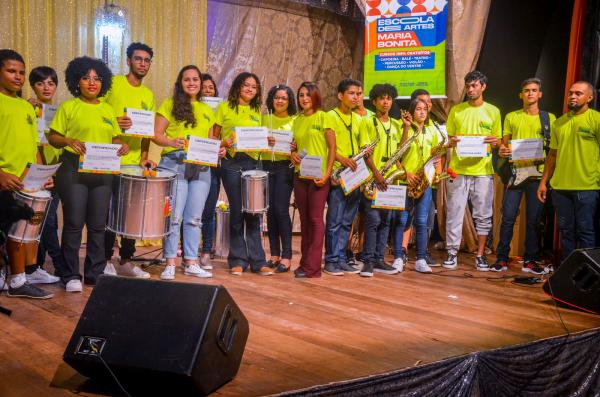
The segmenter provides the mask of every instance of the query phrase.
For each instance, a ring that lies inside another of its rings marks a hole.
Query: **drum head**
[[[269,175],[266,171],[260,170],[250,170],[246,171],[242,171],[242,178],[265,178]]]
[[[143,168],[139,166],[122,166],[121,169],[121,175],[139,178],[145,178],[143,175]],[[175,177],[176,174],[170,171],[166,170],[156,170],[156,176],[150,179],[167,179]]]
[[[26,198],[32,198],[30,197],[41,198],[49,198],[51,197],[51,193],[47,190],[38,190],[40,191],[30,192],[16,192],[16,195],[19,196]]]

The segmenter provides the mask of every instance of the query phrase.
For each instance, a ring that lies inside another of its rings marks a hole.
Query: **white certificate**
[[[206,103],[210,108],[214,111],[219,104],[223,101],[223,99],[218,97],[202,97],[202,102]]]
[[[424,166],[424,174],[428,181],[430,186],[433,185],[433,181],[436,173],[435,161],[439,159],[439,156],[436,156],[427,161]]]
[[[126,114],[131,120],[132,126],[128,129],[123,131],[123,134],[127,136],[142,137],[154,137],[155,112],[131,108],[125,108]]]
[[[457,155],[461,157],[485,157],[489,156],[489,145],[486,143],[484,143],[485,136],[458,136],[459,140],[457,143],[456,150]]]
[[[24,189],[23,187],[22,191],[27,192],[35,192],[43,189],[43,187],[51,176],[53,176],[61,165],[61,163],[50,165],[33,164],[29,163],[27,167],[23,181]]]
[[[270,151],[270,148],[268,144],[268,129],[265,127],[234,127],[235,135],[235,143],[234,147],[235,151],[243,152],[254,151]]]
[[[293,139],[293,135],[292,131],[286,130],[271,130],[270,133],[275,139],[275,145],[270,148],[274,153],[289,156],[291,155],[291,144]]]
[[[311,179],[318,179],[323,177],[322,168],[322,158],[319,156],[315,156],[307,155],[302,158],[300,165],[300,178]]]
[[[340,183],[346,195],[350,193],[358,187],[371,176],[368,168],[363,157],[356,162],[356,171],[352,171],[349,167],[340,173]]]
[[[511,149],[511,161],[520,160],[529,160],[542,159],[544,158],[543,143],[543,139],[539,138],[533,138],[529,139],[518,139],[509,141]]]
[[[120,144],[110,144],[90,143],[86,142],[85,145],[86,149],[86,153],[84,156],[80,156],[79,172],[92,173],[97,173],[116,174],[120,173],[120,158],[117,153],[121,146]]]
[[[57,110],[57,106],[42,104],[41,114],[39,116],[37,120],[37,130],[39,138],[39,144],[41,145],[48,144],[47,138],[45,134],[49,131],[49,127],[54,116]]]
[[[386,191],[381,191],[376,189],[375,193],[375,197],[371,205],[372,208],[390,209],[397,210],[404,210],[406,206],[407,185],[388,185]]]
[[[215,167],[218,165],[218,157],[221,141],[217,139],[203,138],[192,136],[187,136],[188,141],[186,153],[186,158],[184,162],[195,164],[212,166]]]

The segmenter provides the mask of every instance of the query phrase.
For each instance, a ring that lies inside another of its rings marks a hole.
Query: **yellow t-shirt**
[[[36,155],[39,138],[37,133],[36,118],[36,114],[34,108],[25,100],[21,98],[8,96],[4,94],[0,94],[0,170],[7,173],[20,177],[25,169],[28,163],[37,163]]]
[[[504,125],[503,136],[510,136],[510,139],[523,139],[538,138],[545,139],[542,131],[540,117],[539,115],[530,115],[523,111],[523,109],[521,109],[509,113],[505,116]],[[534,161],[530,160],[513,161],[513,166],[518,167],[529,166],[534,165]],[[552,124],[556,119],[555,114],[549,113],[550,124]],[[540,170],[543,171],[543,166],[540,164]]]
[[[365,108],[366,113],[365,115],[361,115],[357,113],[356,113],[360,118],[364,120],[367,119],[372,119],[370,118],[376,114],[368,108]]]
[[[401,139],[402,127],[398,121],[390,117],[386,123],[382,122],[374,116],[370,118],[364,118],[360,126],[361,132],[361,147],[371,143],[376,139],[377,134],[375,124],[379,133],[379,142],[374,148],[372,156],[375,167],[379,170],[395,152]],[[393,166],[384,177],[388,174],[394,171],[397,167]]]
[[[452,107],[446,125],[448,136],[456,136],[473,135],[502,137],[501,116],[498,108],[486,102],[479,106],[470,106],[467,101]],[[481,158],[467,157],[459,157],[454,150],[449,166],[458,174],[476,176],[492,175],[494,173],[491,154],[486,157]]]
[[[439,143],[439,135],[437,130],[432,124],[428,124],[423,130],[421,134],[413,141],[404,155],[401,162],[404,167],[408,172],[415,173],[420,171],[430,157],[432,149]],[[411,132],[415,133],[411,128],[409,131],[409,139],[412,135]],[[402,183],[406,183],[404,180]]]
[[[215,113],[215,124],[221,126],[221,139],[225,140],[232,136],[234,127],[257,127],[261,126],[261,116],[260,112],[253,109],[248,105],[238,105],[237,111],[229,107],[229,101],[224,101],[217,106]],[[261,152],[247,152],[248,155],[255,159],[259,158]],[[232,156],[235,154],[233,148],[228,150],[229,154]]]
[[[330,129],[335,132],[336,140],[336,151],[339,155],[350,158],[360,152],[360,144],[361,140],[360,135],[360,125],[362,121],[361,117],[355,113],[345,114],[336,108],[328,112],[328,116],[327,121],[324,127]],[[340,162],[334,161],[334,169],[341,166]],[[364,137],[363,141],[367,139]]]
[[[73,98],[62,103],[58,108],[53,120],[50,125],[50,129],[64,136],[84,142],[101,143],[112,143],[112,139],[120,135],[121,131],[118,125],[113,109],[107,104],[103,102],[96,104],[91,104],[84,102],[78,98]],[[75,154],[74,150],[67,146],[65,150]]]
[[[550,181],[550,185],[557,190],[595,190],[600,189],[600,113],[592,109],[588,109],[585,113],[573,116],[570,112],[563,115],[552,124],[550,148],[557,150],[556,164],[553,176]]]
[[[118,117],[125,115],[125,108],[131,108],[151,111],[155,111],[155,106],[154,95],[150,89],[143,85],[138,87],[132,86],[124,75],[113,76],[111,88],[102,100],[109,104],[114,110],[115,115]],[[121,158],[121,164],[128,165],[138,165],[141,160],[141,144],[142,138],[123,135],[120,139],[129,146],[129,153]]]
[[[294,139],[297,145],[297,150],[299,153],[305,150],[307,155],[322,157],[322,172],[325,173],[327,165],[328,149],[327,142],[325,136],[325,126],[327,122],[328,114],[320,110],[309,116],[301,114],[294,119],[292,128]],[[299,172],[299,166],[296,166],[296,172]]]
[[[291,131],[295,116],[290,116],[282,118],[280,117],[276,117],[275,115],[263,114],[262,117],[262,125],[270,129],[275,130],[284,130]],[[280,161],[289,160],[289,156],[278,154],[273,155],[273,161]],[[263,154],[263,159],[270,161],[271,159],[271,155],[272,154],[268,153]]]
[[[171,139],[180,138],[187,138],[188,135],[205,138],[209,138],[209,132],[215,122],[214,115],[211,108],[205,103],[198,101],[192,101],[192,107],[196,122],[196,126],[192,127],[191,125],[185,126],[185,122],[177,121],[172,114],[173,102],[171,98],[164,100],[157,112],[170,122],[165,132],[166,136]],[[172,147],[164,147],[161,156],[178,149]]]

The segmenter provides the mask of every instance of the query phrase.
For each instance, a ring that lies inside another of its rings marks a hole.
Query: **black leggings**
[[[271,256],[279,256],[284,259],[291,259],[292,255],[292,225],[289,213],[290,200],[293,187],[293,168],[289,167],[290,162],[286,160],[282,161],[263,161],[264,169],[269,172],[269,206],[267,214],[267,222]]]

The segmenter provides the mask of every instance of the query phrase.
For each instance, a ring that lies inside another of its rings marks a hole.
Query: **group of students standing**
[[[337,88],[338,105],[331,111],[323,110],[320,90],[313,82],[303,82],[296,92],[286,85],[275,85],[266,94],[267,114],[261,114],[263,92],[259,78],[254,73],[242,72],[233,80],[227,96],[214,110],[203,101],[203,97],[218,97],[216,82],[193,65],[183,66],[176,79],[172,95],[156,109],[153,92],[142,83],[153,62],[153,49],[142,43],[132,43],[127,50],[128,75],[114,76],[102,61],[87,57],[74,58],[67,66],[64,80],[73,98],[60,104],[47,132],[48,145],[39,148],[34,107],[51,102],[59,80],[51,67],[34,68],[29,78],[36,96],[28,102],[20,98],[26,70],[22,56],[11,50],[0,50],[0,188],[3,200],[23,187],[20,178],[28,163],[62,163],[54,179],[45,186],[53,191],[53,200],[40,244],[40,259],[36,260],[37,244],[6,244],[11,270],[5,285],[10,297],[48,298],[53,295],[32,284],[62,281],[68,292],[82,292],[79,258],[83,226],[88,227],[83,281],[92,286],[102,272],[146,279],[151,276],[131,262],[136,241],[121,237],[120,259],[111,264],[115,235],[105,229],[114,178],[111,174],[78,173],[79,156],[85,154],[87,142],[120,144],[121,164],[168,170],[177,174],[174,208],[171,217],[171,231],[163,242],[166,265],[159,278],[174,280],[181,236],[183,274],[199,277],[212,277],[210,255],[214,235],[215,206],[222,183],[228,198],[230,215],[230,243],[227,261],[231,275],[241,275],[246,269],[263,276],[290,271],[292,255],[292,224],[288,211],[292,192],[301,218],[301,258],[294,274],[298,278],[351,273],[369,277],[375,272],[394,274],[403,271],[406,264],[407,231],[413,222],[416,240],[416,272],[428,273],[436,265],[427,252],[433,201],[432,186],[426,185],[419,196],[407,199],[403,210],[376,209],[359,188],[347,194],[331,174],[341,167],[356,170],[356,156],[362,150],[377,189],[386,191],[390,172],[403,170],[398,183],[414,188],[423,183],[423,166],[432,159],[437,173],[446,167],[446,150],[456,146],[463,135],[485,135],[484,143],[505,157],[510,155],[509,140],[518,137],[523,127],[539,135],[535,122],[520,114],[508,114],[503,137],[499,110],[482,99],[488,78],[474,70],[464,78],[468,101],[452,107],[445,130],[430,118],[431,100],[426,90],[414,91],[408,110],[398,120],[389,116],[397,91],[392,84],[376,84],[368,94],[375,111],[364,109],[362,83],[352,79],[341,80]],[[479,243],[475,266],[479,270],[506,271],[507,251],[516,214],[503,210],[503,238],[497,263],[490,267],[483,253],[492,222],[493,169],[490,157],[461,157],[453,153],[448,163],[456,175],[446,182],[448,198],[446,237],[448,256],[442,267],[456,269],[465,207],[470,200]],[[242,171],[261,169],[269,172],[268,232],[271,258],[267,261],[262,244],[261,217],[242,211]],[[259,127],[293,131],[293,140],[289,155],[260,152],[235,152],[235,127]],[[535,190],[540,200],[546,199],[545,182],[550,181],[557,193],[576,203],[568,210],[579,215],[581,195],[572,196],[563,185],[565,161],[557,149],[563,145],[576,151],[562,140],[564,117],[579,117],[575,111],[560,118],[550,145],[549,164]],[[187,135],[221,140],[220,167],[208,167],[184,162]],[[585,119],[590,125],[586,149],[596,162],[581,167],[581,180],[595,187],[594,211],[598,192],[598,145],[600,134],[597,112],[590,110]],[[154,138],[135,138],[121,134],[133,124],[123,111],[124,107],[156,111]],[[346,254],[352,226],[359,209],[364,215],[364,240],[362,253],[355,259]],[[305,156],[321,158],[321,178],[302,178],[298,171]],[[581,221],[577,217],[577,231],[558,214],[566,250],[571,249]],[[58,248],[56,209],[59,199],[62,203],[64,222],[62,241]],[[528,249],[524,271],[538,272],[537,254]],[[147,157],[151,140],[163,148],[158,165]],[[53,258],[56,277],[42,270],[46,249]],[[541,94],[540,80],[530,79],[523,84],[522,98],[528,97],[533,83]],[[381,169],[403,147],[406,153],[382,176]],[[391,235],[395,262],[389,264],[383,259]],[[586,112],[591,96],[580,97]]]

